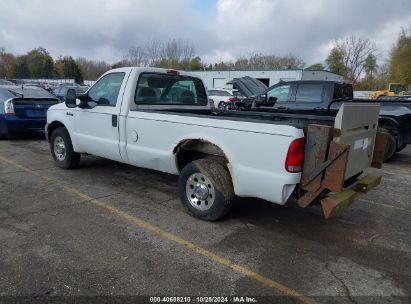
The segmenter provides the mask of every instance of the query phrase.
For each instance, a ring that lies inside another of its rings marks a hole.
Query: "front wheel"
[[[227,106],[225,102],[221,101],[218,105],[218,109],[223,111],[227,109]]]
[[[223,217],[228,213],[231,208],[234,197],[234,191],[230,175],[226,167],[218,162],[208,159],[201,159],[192,162],[185,166],[181,172],[179,179],[179,190],[181,201],[188,211],[194,216],[203,220],[214,221]]]
[[[63,127],[58,128],[52,132],[50,143],[51,153],[53,158],[56,163],[56,165],[62,168],[69,169],[78,166],[80,159],[80,154],[75,152],[74,152],[71,140],[68,131]]]

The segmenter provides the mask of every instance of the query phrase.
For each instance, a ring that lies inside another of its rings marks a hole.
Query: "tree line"
[[[356,90],[379,90],[386,89],[389,82],[395,82],[411,86],[411,35],[410,30],[402,29],[400,34],[395,44],[392,48],[388,59],[381,64],[377,64],[378,51],[376,44],[367,38],[352,37],[341,38],[336,40],[328,56],[325,61],[326,65],[319,63],[312,65],[306,69],[327,69],[332,72],[342,75],[353,83]]]
[[[136,66],[170,68],[185,70],[258,70],[293,69],[320,70],[327,70],[341,75],[352,82],[357,90],[371,90],[384,89],[388,82],[398,82],[404,84],[411,85],[411,37],[410,30],[402,29],[397,41],[390,53],[388,60],[382,64],[377,64],[378,50],[374,42],[366,38],[352,36],[338,39],[334,41],[333,46],[325,61],[308,66],[301,57],[291,54],[283,56],[255,53],[248,56],[242,56],[234,61],[226,62],[222,61],[212,64],[204,63],[196,54],[195,47],[192,42],[179,39],[172,39],[165,41],[153,39],[130,48],[120,61],[110,64],[104,61],[92,60],[84,58],[73,58],[69,56],[60,57],[54,60],[46,49],[41,47],[33,49],[24,55],[16,56],[0,47],[0,78],[70,78],[81,84],[84,79],[94,80],[109,69],[126,66]]]

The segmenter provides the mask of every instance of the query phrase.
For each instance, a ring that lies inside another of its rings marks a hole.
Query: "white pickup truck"
[[[179,190],[182,203],[192,215],[205,220],[216,220],[224,216],[230,209],[235,196],[260,198],[283,206],[293,194],[302,207],[318,202],[322,204],[326,217],[352,202],[357,195],[370,189],[379,183],[380,178],[368,175],[358,180],[358,176],[373,163],[378,167],[381,162],[381,146],[385,136],[377,137],[378,105],[357,105],[342,109],[339,118],[334,118],[251,112],[234,113],[210,108],[205,87],[201,79],[188,73],[167,69],[129,67],[111,70],[102,75],[85,94],[76,96],[74,90],[69,90],[63,103],[50,107],[47,113],[46,135],[50,143],[52,157],[58,166],[66,169],[75,167],[79,164],[81,154],[91,154],[136,166],[179,175]],[[353,116],[361,118],[357,125],[347,127],[347,118]]]

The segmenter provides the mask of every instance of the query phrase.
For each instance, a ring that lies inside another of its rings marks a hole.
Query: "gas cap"
[[[134,129],[131,134],[131,137],[133,142],[137,142],[138,140],[138,134]]]

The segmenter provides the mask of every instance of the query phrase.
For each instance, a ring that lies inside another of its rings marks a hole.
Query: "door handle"
[[[112,115],[112,127],[117,127],[118,125],[118,120],[117,115]]]
[[[66,112],[66,115],[70,116],[74,116],[74,114],[70,112]]]
[[[287,110],[288,108],[284,106],[280,106],[278,107],[277,108],[277,109],[282,110]]]
[[[320,111],[324,109],[321,107],[315,107],[314,110],[316,111]]]

